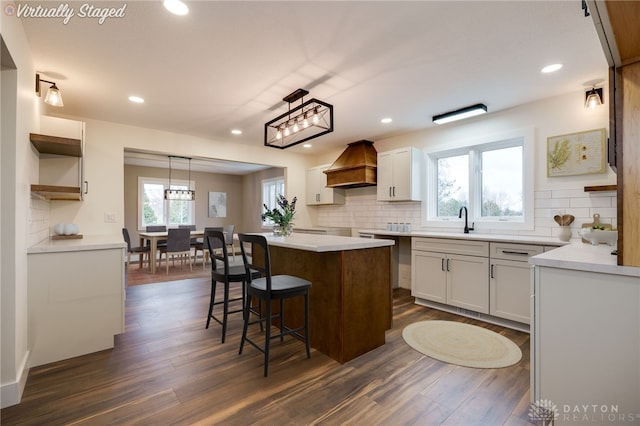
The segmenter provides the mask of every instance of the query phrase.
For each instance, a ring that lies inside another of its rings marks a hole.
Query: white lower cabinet
[[[488,243],[475,241],[451,240],[428,238],[414,238],[412,242],[412,293],[414,297],[445,304],[482,313],[489,313]]]
[[[413,237],[412,242],[411,269],[412,293],[417,303],[498,323],[518,329],[528,330],[528,325],[531,321],[530,306],[531,291],[530,287],[531,275],[531,267],[528,262],[529,257],[542,253],[545,247],[539,245],[470,240],[421,237]],[[458,308],[472,312],[461,312]]]
[[[490,247],[491,264],[490,269],[490,314],[494,316],[523,323],[530,324],[530,288],[531,266],[528,262],[529,257],[543,252],[543,246],[491,242]]]
[[[124,332],[124,300],[125,294],[124,259],[125,248],[113,247],[99,248],[94,249],[81,247],[72,251],[42,252],[33,252],[28,255],[29,346],[31,350],[30,368],[114,347],[114,336]]]
[[[413,280],[412,291],[412,296],[441,303],[447,303],[446,290],[446,280],[447,274],[444,268],[445,255],[438,253],[417,251],[413,251],[412,256],[412,276]]]
[[[556,266],[534,266],[534,314],[532,324],[532,373],[531,402],[548,401],[558,409],[558,415],[553,424],[560,425],[596,424],[601,425],[638,425],[640,419],[640,280],[634,267],[620,267],[620,272],[590,272],[588,268],[599,269],[601,265],[585,262],[563,262],[561,257]],[[586,270],[564,269],[569,268],[582,267]],[[607,256],[609,251],[604,251],[599,255]]]

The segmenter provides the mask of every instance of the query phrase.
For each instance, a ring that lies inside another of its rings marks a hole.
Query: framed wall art
[[[227,197],[226,192],[209,192],[208,205],[208,217],[213,218],[225,218],[227,215]]]
[[[547,177],[557,177],[588,174],[606,173],[606,152],[605,143],[606,141],[605,128],[549,137],[547,139]]]

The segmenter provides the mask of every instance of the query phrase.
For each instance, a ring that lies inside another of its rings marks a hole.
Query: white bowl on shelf
[[[589,241],[593,245],[603,244],[603,243],[613,247],[617,245],[618,234],[618,230],[603,230],[588,228],[583,228],[580,232],[580,234],[584,239]]]

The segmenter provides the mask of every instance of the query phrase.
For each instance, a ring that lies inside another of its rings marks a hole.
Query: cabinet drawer
[[[508,243],[498,243],[490,242],[490,257],[493,259],[500,259],[526,262],[532,256],[543,253],[545,247],[541,246],[520,244]]]
[[[489,256],[489,243],[482,241],[475,241],[452,239],[432,238],[414,237],[412,240],[412,249],[415,250],[465,255],[487,257]]]

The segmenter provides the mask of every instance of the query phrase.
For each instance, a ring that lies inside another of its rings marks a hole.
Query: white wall
[[[50,224],[72,222],[78,224],[84,235],[116,234],[120,236],[124,221],[124,149],[128,148],[183,156],[204,157],[271,165],[285,168],[286,190],[289,197],[303,193],[305,170],[309,165],[310,157],[270,148],[250,146],[231,142],[215,142],[202,138],[78,117],[66,117],[86,122],[85,157],[85,178],[89,183],[89,191],[83,202],[69,202],[61,201],[51,202]],[[309,225],[311,221],[305,206],[301,204],[296,215],[297,223]],[[116,223],[104,223],[104,214],[110,212],[116,213]]]
[[[462,145],[466,142],[518,129],[535,128],[534,158],[526,159],[534,164],[535,229],[531,231],[518,231],[520,235],[556,236],[559,230],[552,218],[555,213],[573,214],[577,219],[572,226],[575,238],[582,223],[591,222],[593,213],[599,213],[604,222],[616,225],[616,192],[596,193],[584,193],[583,186],[616,184],[616,175],[607,167],[607,172],[602,174],[548,178],[546,174],[546,149],[548,137],[598,128],[608,128],[608,104],[593,110],[584,108],[584,91],[578,91],[456,123],[432,127],[410,134],[378,141],[374,145],[379,152],[411,145],[423,149],[449,149],[453,144]],[[412,228],[428,230],[422,223],[422,202],[376,202],[375,187],[346,190],[346,203],[342,206],[322,206],[312,207],[317,213],[317,226],[341,226],[370,229],[383,229],[388,222],[407,222],[412,224]],[[325,157],[316,164],[325,162]],[[487,232],[499,233],[495,229]],[[337,157],[340,151],[332,154]]]
[[[27,252],[29,231],[30,184],[38,179],[37,156],[33,151],[29,139],[29,132],[38,132],[40,105],[34,91],[35,70],[31,59],[29,46],[19,20],[3,13],[0,17],[1,34],[17,70],[2,70],[2,137],[0,153],[2,179],[0,235],[2,259],[0,274],[1,302],[1,315],[0,406],[4,407],[18,403],[25,385],[28,372],[27,321]]]

